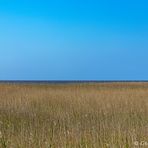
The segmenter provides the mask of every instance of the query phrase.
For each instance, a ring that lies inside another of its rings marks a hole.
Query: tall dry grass
[[[145,141],[145,148],[148,141],[148,83],[99,83],[101,84],[93,83],[88,83],[84,84],[52,84],[48,85],[44,84],[0,84],[0,147],[3,148],[73,148],[125,148],[140,147],[140,145],[135,145],[134,141]]]

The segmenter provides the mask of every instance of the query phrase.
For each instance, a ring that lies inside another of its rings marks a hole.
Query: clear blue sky
[[[148,1],[138,0],[58,0],[1,0],[0,3],[0,79],[3,80],[148,80]]]

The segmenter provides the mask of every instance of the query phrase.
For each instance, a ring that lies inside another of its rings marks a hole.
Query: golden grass
[[[96,84],[98,83],[75,84],[48,84],[50,85],[42,84],[4,84],[0,84],[0,147],[5,148],[79,148],[126,148],[139,147],[134,145],[134,141],[143,141],[148,142],[148,83],[104,83]]]

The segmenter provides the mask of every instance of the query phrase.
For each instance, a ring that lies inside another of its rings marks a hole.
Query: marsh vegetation
[[[134,142],[137,141],[148,141],[148,83],[100,83],[66,84],[0,84],[0,147],[5,148],[79,148],[130,148],[135,147]]]

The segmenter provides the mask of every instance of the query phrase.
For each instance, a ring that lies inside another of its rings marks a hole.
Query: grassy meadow
[[[0,148],[129,148],[148,147],[148,83],[133,83],[88,83],[66,84],[17,84],[1,83],[0,86]],[[140,141],[145,141],[145,143],[140,145]]]

